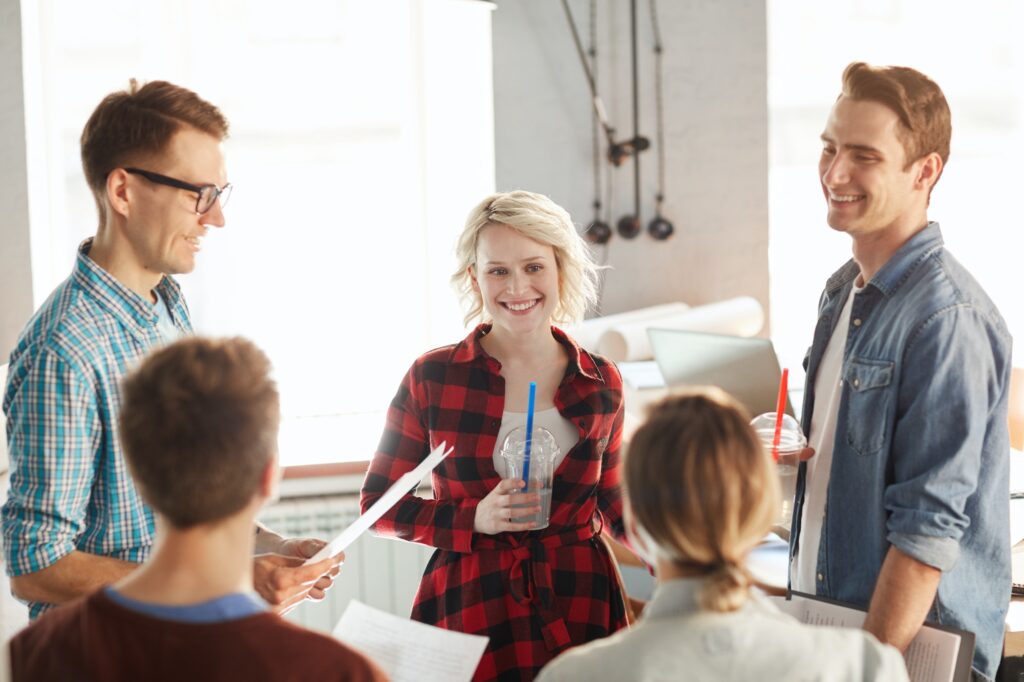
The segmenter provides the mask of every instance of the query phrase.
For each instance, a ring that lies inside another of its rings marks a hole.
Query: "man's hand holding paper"
[[[345,557],[343,551],[311,563],[309,559],[327,545],[326,541],[310,538],[295,538],[281,541],[274,552],[258,554],[254,558],[253,580],[255,589],[266,602],[282,616],[304,600],[321,601],[338,574]]]

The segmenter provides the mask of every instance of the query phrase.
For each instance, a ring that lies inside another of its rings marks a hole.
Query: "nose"
[[[842,154],[837,153],[830,159],[823,155],[820,165],[821,179],[826,186],[838,186],[846,183],[849,179],[849,175],[847,163],[845,158]]]
[[[515,295],[525,290],[527,284],[525,275],[517,270],[513,270],[509,276],[507,284],[507,290],[510,295]]]
[[[219,197],[214,203],[210,210],[200,216],[200,222],[205,227],[223,227],[227,224]]]

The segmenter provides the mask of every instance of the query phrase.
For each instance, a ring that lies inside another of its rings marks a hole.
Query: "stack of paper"
[[[445,630],[389,614],[353,599],[334,630],[335,637],[347,645],[363,653],[384,670],[393,682],[468,682],[472,677],[486,648],[488,638]]]
[[[969,682],[971,674],[970,670],[974,649],[974,637],[971,633],[925,624],[904,653],[909,678],[914,682]],[[866,611],[794,592],[790,600],[776,598],[771,601],[780,609],[806,624],[835,627],[862,628],[866,615]]]

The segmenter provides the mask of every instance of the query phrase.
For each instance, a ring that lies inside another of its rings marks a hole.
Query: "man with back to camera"
[[[851,235],[854,257],[828,280],[820,301],[818,320],[808,358],[803,424],[817,455],[801,467],[793,520],[791,581],[793,589],[869,607],[864,627],[883,641],[905,650],[926,618],[976,633],[974,672],[978,679],[994,678],[999,663],[1010,590],[1007,405],[1012,341],[1001,315],[974,278],[944,249],[939,225],[926,219],[930,195],[948,159],[951,130],[949,107],[938,85],[914,69],[851,63],[843,73],[842,90],[826,122],[819,171],[831,228]]]
[[[230,193],[221,146],[229,124],[218,109],[189,90],[160,80],[139,87],[133,79],[128,90],[111,93],[95,108],[81,135],[82,166],[99,211],[98,232],[80,246],[72,275],[58,287],[25,327],[11,356],[4,402],[11,466],[9,498],[2,509],[4,558],[14,594],[29,603],[31,616],[123,578],[148,556],[153,540],[153,514],[137,494],[123,459],[115,421],[119,406],[118,381],[152,348],[191,332],[188,308],[172,275],[193,271],[202,240],[211,226],[224,227],[223,207]],[[310,539],[286,539],[257,526],[254,578],[257,591],[283,611],[307,597],[323,598],[341,557],[301,567],[324,543]]]
[[[119,428],[125,458],[141,495],[156,513],[157,527],[154,551],[144,564],[122,580],[42,616],[12,640],[10,652],[14,680],[343,680],[353,682],[381,682],[386,678],[371,662],[332,638],[302,629],[267,611],[264,603],[252,593],[253,522],[266,501],[273,498],[278,477],[277,458],[279,399],[268,358],[251,342],[239,338],[220,340],[191,337],[153,352],[124,381]]]

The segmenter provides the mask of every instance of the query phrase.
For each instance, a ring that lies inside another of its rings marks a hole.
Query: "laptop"
[[[648,333],[654,357],[667,386],[717,386],[730,394],[745,406],[752,416],[775,411],[781,374],[780,364],[771,341],[767,339],[742,337],[674,329],[649,328]],[[794,415],[792,401],[787,398],[786,413]]]

